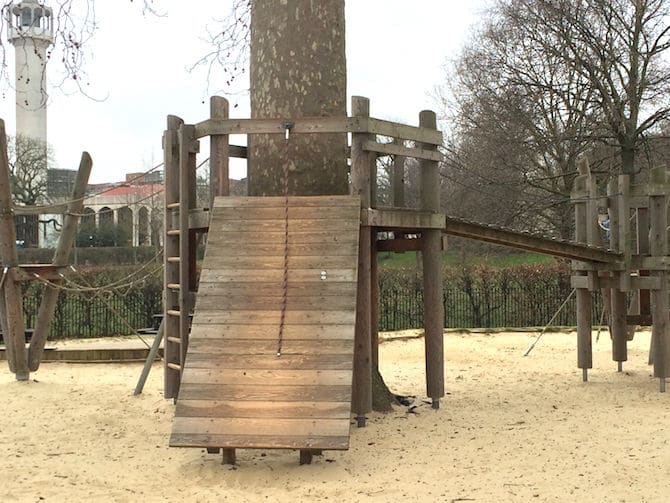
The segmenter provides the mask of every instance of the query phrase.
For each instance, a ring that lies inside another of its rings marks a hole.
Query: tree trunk
[[[346,116],[346,70],[344,0],[333,0],[318,2],[311,0],[253,0],[251,12],[251,46],[250,53],[251,75],[251,118],[284,118],[288,121],[304,117],[317,117]],[[283,173],[286,162],[289,170],[288,190],[291,195],[349,194],[346,134],[291,135],[288,143],[282,135],[252,135],[249,140],[248,193],[253,196],[284,195]],[[373,400],[375,410],[389,410],[393,398],[377,369],[373,369]]]
[[[310,0],[256,0],[252,3],[251,18],[251,118],[282,118],[291,119],[307,117],[346,116],[346,78],[344,0],[331,0],[327,2],[314,2]],[[348,194],[346,152],[347,134],[320,134],[316,135],[296,135],[287,143],[282,135],[251,135],[248,171],[250,195],[283,195],[282,173],[283,163],[289,162],[289,193],[302,195]]]

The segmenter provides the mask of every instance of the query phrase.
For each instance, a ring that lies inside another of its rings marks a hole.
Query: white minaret
[[[46,150],[47,132],[46,114],[47,108],[46,75],[47,49],[53,42],[53,10],[36,0],[24,0],[7,6],[8,30],[8,39],[15,47],[16,70],[15,74],[16,102],[16,135],[34,139],[43,142]]]

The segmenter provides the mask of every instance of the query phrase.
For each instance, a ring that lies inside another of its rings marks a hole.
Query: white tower
[[[16,135],[43,142],[46,150],[47,133],[46,118],[47,107],[46,76],[47,49],[53,42],[53,10],[36,0],[24,0],[7,6],[8,40],[15,46],[16,74]]]

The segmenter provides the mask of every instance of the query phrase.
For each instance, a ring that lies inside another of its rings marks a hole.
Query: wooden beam
[[[16,247],[16,233],[10,185],[10,175],[5,127],[4,121],[0,120],[0,257],[3,267],[3,287],[0,293],[3,299],[0,303],[0,316],[4,317],[3,331],[9,367],[19,381],[29,380],[29,371],[25,348],[25,331],[23,313],[22,293],[17,280],[18,253]]]
[[[435,146],[441,146],[443,142],[443,136],[441,132],[435,129],[411,126],[383,120],[371,118],[368,121],[367,131],[371,133],[394,138],[398,138],[415,141]]]
[[[544,254],[589,262],[599,262],[607,264],[614,264],[622,260],[622,255],[601,249],[579,244],[544,238],[527,233],[513,231],[492,226],[467,221],[450,217],[447,217],[445,230],[446,234],[497,244]]]
[[[420,238],[411,239],[401,238],[394,238],[396,239],[380,240],[377,243],[377,250],[383,252],[395,252],[399,253],[417,251],[421,251],[422,247],[422,239]]]
[[[379,143],[375,141],[366,141],[363,145],[364,150],[384,155],[397,155],[401,156],[434,161],[438,162],[442,160],[442,155],[436,151],[425,150],[417,148],[409,148],[393,143]]]
[[[79,215],[83,213],[84,203],[84,198],[88,184],[93,162],[89,154],[85,152],[82,154],[70,201],[53,259],[53,265],[60,267],[67,265],[70,261],[70,255],[76,236],[79,220]],[[39,309],[35,326],[35,331],[30,342],[28,357],[28,363],[30,371],[37,371],[40,365],[47,339],[60,291],[57,286],[46,285],[43,294]],[[62,278],[51,280],[57,285],[62,284]]]
[[[280,118],[276,119],[209,119],[195,125],[195,139],[209,135],[236,134],[285,134],[285,125],[288,118]],[[368,128],[367,118],[348,117],[318,117],[316,118],[289,118],[294,125],[291,129],[291,134],[311,133],[324,133],[367,132]]]
[[[620,280],[609,277],[598,277],[594,280],[592,280],[587,276],[571,276],[571,286],[574,288],[586,288],[590,289],[595,288],[618,288]],[[634,276],[630,278],[630,282],[632,289],[643,289],[654,290],[660,288],[661,284],[657,277],[649,276]]]
[[[229,159],[230,151],[228,134],[210,135],[210,208],[213,205],[214,197],[219,196],[225,196],[229,195]],[[210,99],[210,115],[213,120],[220,119],[224,120],[228,119],[229,113],[229,103],[225,98],[213,95]]]
[[[446,216],[437,212],[425,211],[420,211],[408,209],[382,208],[373,209],[363,208],[361,211],[361,225],[366,226],[384,229],[407,229],[411,230],[422,229],[437,229],[441,230],[445,228]]]

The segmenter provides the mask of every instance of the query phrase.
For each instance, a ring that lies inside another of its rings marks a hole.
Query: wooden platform
[[[360,207],[359,199],[347,196],[289,197],[287,306],[281,356],[277,356],[284,273],[284,197],[242,198],[217,198],[214,204],[187,354],[177,404],[170,445],[177,447],[327,449],[347,449],[349,444],[350,410],[353,361]]]

